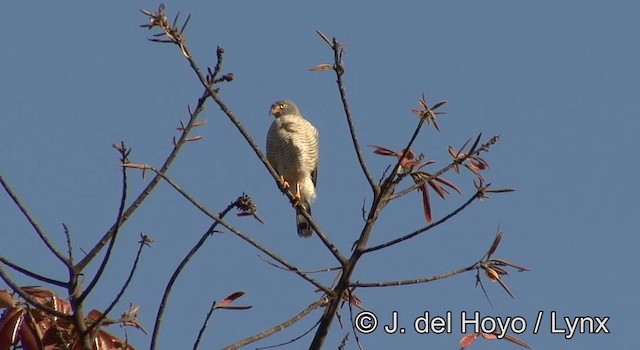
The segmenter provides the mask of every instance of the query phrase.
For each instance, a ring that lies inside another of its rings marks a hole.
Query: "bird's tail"
[[[296,215],[297,232],[299,237],[303,237],[307,238],[312,235],[313,231],[307,219],[299,212],[297,212]],[[309,215],[311,215],[310,205],[306,203],[301,206],[306,210]]]

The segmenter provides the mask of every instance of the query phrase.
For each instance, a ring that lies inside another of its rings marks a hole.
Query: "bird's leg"
[[[301,200],[300,185],[298,182],[296,185],[296,191],[294,195],[294,200],[299,203]]]

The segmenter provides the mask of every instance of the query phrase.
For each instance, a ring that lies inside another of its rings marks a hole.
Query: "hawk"
[[[299,109],[295,103],[289,100],[281,100],[272,104],[269,113],[275,117],[267,134],[266,147],[267,159],[280,177],[281,181],[293,191],[295,190],[294,196],[300,205],[311,215],[310,205],[316,196],[315,186],[316,186],[319,155],[318,148],[319,133],[313,125],[303,117]],[[299,237],[309,237],[313,234],[309,223],[298,211],[296,215],[297,230]]]

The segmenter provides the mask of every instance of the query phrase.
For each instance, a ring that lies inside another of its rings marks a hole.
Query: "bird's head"
[[[287,100],[280,100],[271,105],[269,113],[277,118],[283,115],[293,114],[294,115],[300,115],[300,112],[297,106],[293,101]]]

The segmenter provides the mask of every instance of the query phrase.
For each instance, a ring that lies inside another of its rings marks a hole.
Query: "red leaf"
[[[392,150],[385,147],[373,145],[369,145],[369,147],[375,148],[375,149],[374,153],[379,155],[390,156],[394,156],[399,157],[398,153]]]
[[[469,346],[470,345],[477,339],[478,335],[477,333],[474,333],[466,335],[460,340],[461,349],[463,349]]]
[[[479,334],[485,339],[489,340],[493,340],[497,339],[497,335],[493,334],[481,333]]]
[[[20,328],[20,343],[24,350],[40,350],[40,342],[38,341],[38,337],[36,331],[31,326],[27,324],[23,324]]]
[[[12,309],[8,309],[0,320],[0,350],[8,350],[10,346],[16,342],[18,337],[19,329],[22,323],[25,314],[25,310],[20,308],[14,308]]]
[[[245,294],[246,293],[242,291],[238,291],[231,294],[224,299],[215,305],[219,308],[222,307],[223,307],[229,304]]]
[[[430,203],[428,191],[426,184],[423,184],[419,189],[422,193],[423,204],[424,212],[427,223],[428,223],[432,221],[432,217]]]

